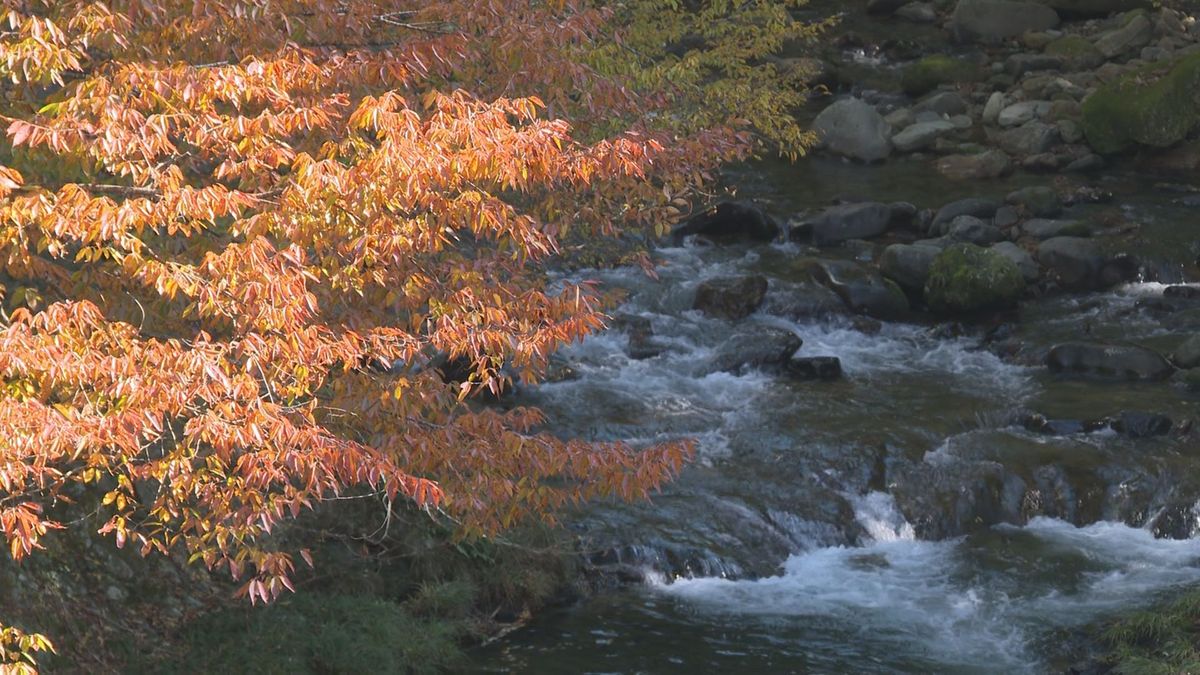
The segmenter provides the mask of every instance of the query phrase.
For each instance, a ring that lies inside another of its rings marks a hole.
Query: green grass
[[[1166,607],[1139,612],[1116,622],[1106,630],[1103,637],[1111,649],[1106,661],[1114,667],[1112,672],[1124,675],[1177,675],[1183,673],[1200,673],[1200,590],[1193,590]]]

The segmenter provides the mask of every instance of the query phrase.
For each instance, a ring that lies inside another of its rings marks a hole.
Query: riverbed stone
[[[1045,240],[1038,247],[1037,259],[1063,287],[1072,290],[1099,290],[1132,279],[1137,273],[1136,262],[1125,256],[1112,256],[1105,254],[1100,243],[1092,239],[1068,236],[1060,236]]]
[[[1125,411],[1110,421],[1110,427],[1118,433],[1131,438],[1143,438],[1166,435],[1171,432],[1174,425],[1172,418],[1162,414],[1138,411]]]
[[[874,107],[858,98],[849,98],[834,103],[821,112],[813,122],[812,129],[819,137],[818,146],[839,155],[869,163],[885,159],[892,153],[891,128]]]
[[[1062,203],[1056,192],[1052,188],[1041,186],[1030,186],[1009,193],[1006,197],[1006,203],[1016,206],[1021,206],[1029,215],[1040,218],[1054,217],[1060,214],[1063,209]]]
[[[1027,73],[1052,70],[1060,70],[1064,64],[1063,59],[1054,55],[1033,53],[1035,54],[1016,54],[1008,58],[1004,63],[1005,72],[1014,77],[1019,78]]]
[[[911,152],[923,149],[933,144],[938,138],[956,130],[955,125],[948,121],[939,119],[935,121],[919,122],[908,127],[893,136],[892,141],[897,150],[903,152]]]
[[[1004,236],[999,229],[987,221],[970,215],[956,217],[950,224],[945,238],[953,242],[969,243],[984,246],[1003,240]]]
[[[707,367],[706,372],[739,372],[750,369],[782,368],[802,345],[802,339],[790,330],[771,326],[756,326],[751,330],[740,330],[719,347]]]
[[[1184,369],[1190,369],[1200,367],[1200,335],[1193,335],[1182,343],[1174,352],[1172,356],[1172,360],[1177,367]]]
[[[1100,154],[1117,153],[1135,144],[1161,148],[1168,147],[1186,138],[1200,123],[1200,52],[1178,59],[1161,77],[1154,71],[1136,70],[1102,86],[1083,101],[1081,125],[1089,145]]]
[[[740,240],[759,241],[769,241],[775,239],[780,233],[782,229],[777,220],[756,205],[746,202],[724,202],[692,217],[675,227],[670,234],[671,241],[677,245],[690,235],[702,235],[710,239],[734,241]]]
[[[943,235],[947,232],[949,223],[960,216],[967,215],[989,220],[1002,205],[998,200],[987,198],[972,197],[955,201],[942,206],[934,216],[931,227],[931,234]]]
[[[1089,233],[1086,224],[1075,220],[1056,220],[1040,218],[1035,218],[1022,223],[1021,229],[1024,234],[1040,240],[1045,240],[1060,237],[1087,237]]]
[[[1090,40],[1079,35],[1065,35],[1046,46],[1045,54],[1061,59],[1067,68],[1074,70],[1088,70],[1096,68],[1105,62],[1106,58],[1095,46]]]
[[[809,357],[793,357],[784,366],[784,373],[793,379],[802,380],[837,380],[843,375],[842,366],[839,358],[834,356],[813,356]]]
[[[1137,12],[1119,27],[1103,34],[1096,39],[1095,43],[1096,49],[1107,58],[1111,59],[1142,48],[1150,42],[1153,37],[1153,27],[1151,22],[1144,12]]]
[[[936,9],[932,3],[926,2],[911,2],[902,6],[895,11],[895,16],[917,23],[933,23],[937,21],[938,17]]]
[[[953,34],[959,41],[971,41],[994,42],[1008,38],[1017,37],[1026,32],[1047,30],[1058,25],[1060,20],[1058,15],[1053,9],[1035,2],[1026,2],[1015,0],[959,0],[951,18],[950,27]]]
[[[1047,355],[1046,364],[1051,372],[1077,374],[1099,377],[1134,380],[1160,380],[1168,377],[1175,371],[1170,363],[1158,353],[1150,349],[1136,345],[1089,342],[1070,342],[1054,346]]]
[[[846,314],[848,309],[841,297],[832,290],[811,280],[791,283],[772,283],[761,309],[768,313],[798,321],[826,318],[830,316]]]
[[[1017,266],[1026,282],[1031,283],[1036,282],[1040,276],[1040,268],[1030,253],[1011,241],[1003,241],[992,245],[991,249],[1009,259]]]
[[[696,291],[693,308],[713,317],[731,320],[737,320],[750,315],[762,305],[769,285],[765,275],[741,275],[712,278],[701,282]]]
[[[914,97],[923,95],[944,84],[976,81],[979,77],[979,70],[976,65],[962,59],[940,54],[936,54],[924,57],[905,68],[901,77],[901,87],[906,94]]]
[[[913,106],[914,113],[933,112],[940,116],[951,116],[966,113],[968,109],[967,102],[957,92],[945,91],[934,93],[926,97]]]
[[[998,146],[1006,152],[1013,155],[1024,156],[1036,155],[1047,152],[1060,142],[1056,126],[1035,120],[1024,123],[1017,127],[1007,129],[996,134],[993,139]]]
[[[994,125],[998,124],[999,113],[1010,104],[1004,92],[996,91],[989,96],[985,104],[982,114],[982,120],[985,125]]]
[[[934,259],[941,251],[941,247],[922,245],[894,244],[887,247],[881,256],[879,263],[881,272],[905,289],[912,291],[922,291],[929,276],[929,271]]]
[[[851,261],[841,260],[809,260],[805,265],[813,279],[836,292],[851,310],[879,319],[893,319],[900,318],[907,314],[909,308],[907,299],[900,287],[890,280],[886,279],[878,272]]]
[[[941,311],[971,311],[1011,306],[1019,300],[1025,289],[1025,279],[1015,263],[998,252],[971,244],[964,243],[952,246],[943,251],[934,259],[925,288],[925,298],[931,308]]]
[[[819,246],[825,246],[855,239],[866,239],[878,236],[886,232],[893,218],[892,207],[875,201],[834,206],[827,209],[811,221],[811,235],[813,243]]]
[[[1001,127],[1011,127],[1018,126],[1043,117],[1049,112],[1051,105],[1050,101],[1023,101],[1005,107],[998,115],[997,122]]]
[[[970,154],[956,154],[948,155],[937,160],[935,164],[936,171],[948,178],[962,181],[991,179],[1001,177],[1011,173],[1013,166],[1011,159],[1006,153],[998,150],[989,150],[985,152]]]

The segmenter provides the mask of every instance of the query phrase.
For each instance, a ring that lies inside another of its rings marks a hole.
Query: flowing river
[[[699,440],[695,463],[650,504],[592,506],[574,524],[595,548],[593,563],[644,573],[644,580],[547,613],[475,655],[477,672],[550,673],[1061,672],[1076,659],[1077,633],[1115,615],[1158,602],[1199,579],[1200,450],[1186,427],[1200,400],[1168,383],[1110,382],[1052,376],[1042,363],[1050,345],[1074,338],[1132,341],[1169,351],[1178,334],[1200,328],[1200,310],[1157,311],[1154,302],[1192,252],[1168,241],[1182,222],[1195,237],[1195,212],[1174,205],[1143,179],[1125,177],[1111,185],[1131,186],[1116,202],[1162,245],[1149,280],[1099,293],[1045,296],[985,325],[873,322],[842,314],[796,319],[790,307],[808,292],[794,261],[808,253],[795,244],[715,247],[692,245],[661,249],[658,281],[630,268],[584,273],[629,293],[619,312],[623,322],[649,322],[657,356],[629,357],[629,331],[616,327],[564,352],[576,377],[521,392],[518,402],[544,408],[559,434],[642,443],[685,436]],[[803,166],[750,173],[743,180],[782,213],[816,207],[847,191],[875,200],[905,199],[929,207],[965,194],[962,185],[919,182],[903,164],[858,168],[826,160],[807,160]],[[798,356],[837,356],[845,374],[837,381],[798,381],[767,372],[715,373],[706,365],[737,336],[771,328],[791,330],[805,341]],[[710,277],[751,272],[766,275],[771,282],[764,307],[739,323],[710,318],[690,308],[696,285]],[[1164,436],[1136,437],[1105,429],[1030,430],[1031,413],[1056,421],[1110,418],[1132,411],[1166,415],[1176,428]],[[985,189],[995,195],[1038,179],[1020,175]],[[870,256],[871,252],[852,247],[821,256]]]

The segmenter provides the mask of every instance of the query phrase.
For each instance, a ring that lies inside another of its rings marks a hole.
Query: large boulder
[[[875,202],[838,205],[827,209],[808,223],[813,243],[822,246],[839,243],[851,239],[865,239],[881,235],[886,232],[893,218],[893,209],[888,205]]]
[[[692,217],[672,230],[670,238],[677,246],[687,235],[700,235],[717,240],[737,240],[770,241],[780,234],[781,228],[776,220],[760,208],[752,204],[743,202],[724,202]]]
[[[1117,345],[1089,342],[1071,342],[1054,346],[1047,355],[1046,364],[1051,372],[1079,374],[1101,377],[1136,380],[1161,380],[1170,376],[1175,370],[1164,357],[1150,349],[1134,345]]]
[[[958,154],[945,156],[937,160],[935,167],[942,175],[953,180],[978,180],[1002,177],[1010,173],[1013,167],[1012,162],[1007,154],[998,150],[991,150],[976,154]]]
[[[812,129],[818,135],[820,147],[836,154],[866,162],[872,162],[885,159],[892,153],[891,128],[873,106],[857,98],[849,98],[834,103],[821,112],[813,122]]]
[[[1025,278],[1015,263],[998,252],[971,244],[957,244],[944,250],[934,259],[925,288],[925,299],[931,308],[942,311],[970,311],[1011,306],[1017,302],[1025,290]]]
[[[738,372],[749,369],[767,369],[783,367],[802,345],[802,339],[789,330],[767,326],[756,326],[751,330],[738,331],[719,347],[706,368],[706,372]]]
[[[1137,273],[1136,262],[1125,256],[1113,256],[1106,253],[1100,243],[1092,239],[1067,236],[1061,236],[1045,240],[1038,246],[1037,257],[1040,264],[1065,288],[1072,290],[1098,290],[1131,280]]]
[[[906,290],[919,292],[923,289],[928,278],[931,265],[942,249],[938,247],[925,245],[893,244],[886,248],[880,258],[879,263],[881,272]]]
[[[1088,143],[1099,154],[1113,154],[1136,144],[1154,147],[1168,147],[1184,139],[1200,122],[1200,54],[1194,53],[1176,61],[1164,72],[1154,65],[1136,70],[1099,88],[1083,101],[1081,124]]]
[[[734,320],[743,318],[751,314],[762,305],[769,285],[766,277],[759,275],[747,275],[712,278],[704,281],[698,286],[692,307],[712,317]]]
[[[959,0],[951,19],[950,28],[959,41],[973,41],[994,42],[1019,36],[1029,31],[1042,31],[1056,27],[1060,20],[1054,9],[1038,3],[1015,0]]]
[[[900,287],[877,272],[851,261],[843,260],[810,260],[802,263],[814,280],[831,289],[853,310],[880,319],[894,319],[904,317],[909,309],[907,299]]]

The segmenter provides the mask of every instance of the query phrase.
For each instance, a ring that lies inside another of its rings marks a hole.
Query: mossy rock
[[[1114,154],[1137,144],[1153,147],[1168,147],[1184,139],[1200,122],[1200,54],[1192,54],[1175,62],[1164,75],[1156,78],[1157,69],[1149,67],[1131,72],[1114,82],[1100,88],[1083,102],[1081,124],[1088,142],[1095,151],[1102,154]]]
[[[978,81],[980,74],[979,68],[970,62],[944,55],[930,55],[905,68],[901,80],[901,89],[911,96],[919,96],[934,90],[941,84]]]
[[[1059,57],[1065,64],[1074,69],[1085,70],[1097,67],[1105,62],[1105,57],[1091,41],[1079,35],[1066,35],[1048,44],[1044,50],[1047,55]]]
[[[1016,303],[1025,290],[1025,281],[1017,265],[1011,260],[998,252],[971,244],[959,244],[947,248],[934,259],[925,288],[925,298],[931,308],[940,311],[969,311],[1010,306]]]

